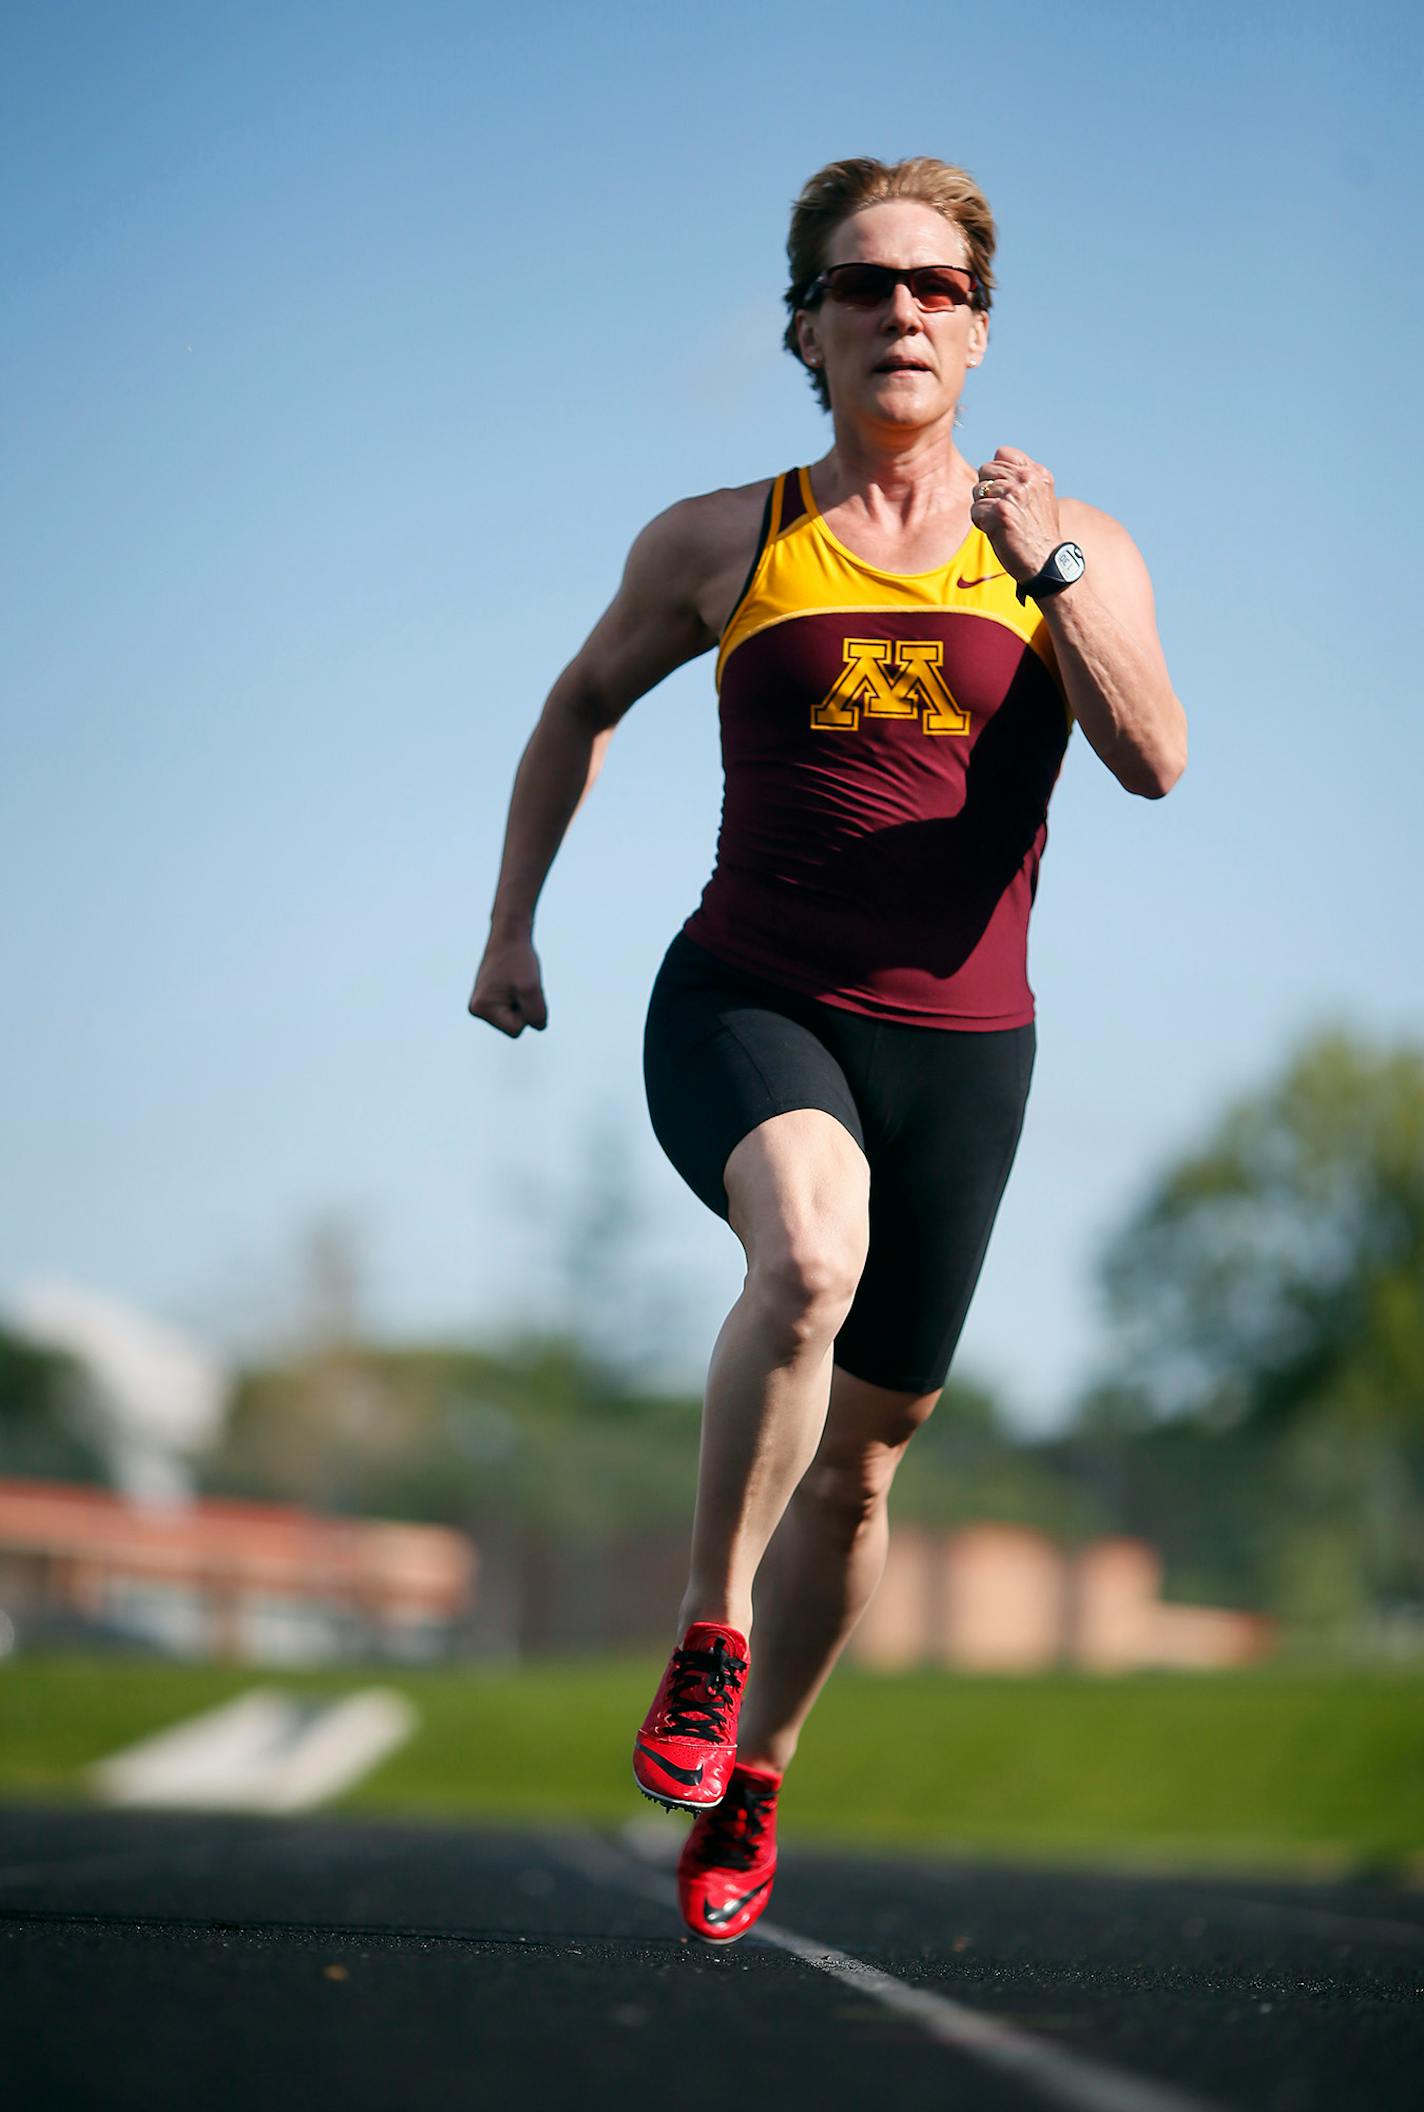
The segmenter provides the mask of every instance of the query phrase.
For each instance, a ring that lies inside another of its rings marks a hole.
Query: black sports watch
[[[1017,598],[1022,605],[1031,596],[1039,602],[1059,593],[1079,579],[1085,571],[1085,557],[1077,543],[1069,541],[1059,545],[1051,552],[1038,574],[1016,587]]]

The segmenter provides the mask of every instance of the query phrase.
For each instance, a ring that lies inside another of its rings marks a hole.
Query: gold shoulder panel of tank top
[[[743,624],[744,611],[755,605],[767,568],[769,556],[782,531],[782,517],[785,510],[785,495],[788,473],[777,474],[773,479],[763,539],[754,559],[751,570],[720,638],[715,670],[716,686],[720,689],[722,669],[727,656],[744,633]]]
[[[973,531],[951,563],[937,572],[900,578],[856,565],[826,538],[815,533],[814,518],[803,514],[782,531],[778,517],[752,578],[722,638],[715,670],[718,689],[731,653],[760,632],[807,614],[870,614],[877,611],[955,613],[1000,624],[1032,649],[1061,689],[1051,638],[1038,605],[1018,603],[1014,581],[1001,571],[981,531]]]

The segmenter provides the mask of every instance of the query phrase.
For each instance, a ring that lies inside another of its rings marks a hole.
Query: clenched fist
[[[982,529],[1007,572],[1020,584],[1036,576],[1051,553],[1063,540],[1052,473],[1018,449],[1000,446],[991,461],[981,466],[973,489],[970,516],[975,525]]]
[[[472,1016],[485,1020],[505,1034],[515,1038],[527,1026],[541,1031],[548,1024],[538,956],[530,939],[501,939],[491,938],[481,962],[467,1009]]]

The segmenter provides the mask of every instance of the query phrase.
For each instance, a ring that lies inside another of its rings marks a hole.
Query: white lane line
[[[108,1805],[287,1813],[309,1809],[353,1784],[410,1735],[418,1718],[407,1697],[392,1689],[370,1688],[315,1708],[276,1688],[255,1688],[226,1704],[172,1726],[95,1764],[87,1773],[96,1796]]]
[[[1205,2101],[1024,2034],[985,2013],[968,2009],[937,1993],[913,1987],[884,1972],[763,1920],[759,1926],[762,1936],[851,1987],[870,1994],[892,2010],[913,2019],[935,2040],[975,2055],[991,2066],[1038,2090],[1053,2104],[1075,2108],[1075,2112],[1213,2112]]]
[[[814,1942],[763,1918],[750,1933],[913,2021],[935,2041],[971,2055],[1040,2092],[1052,2104],[1079,2112],[1220,2112],[1220,2108],[1205,2100],[1030,2036],[984,2012],[969,2009],[936,1992],[915,1987],[822,1943]],[[597,1881],[610,1878],[631,1890],[676,1906],[676,1884],[624,1859],[597,1834],[564,1836],[556,1845],[583,1874]]]

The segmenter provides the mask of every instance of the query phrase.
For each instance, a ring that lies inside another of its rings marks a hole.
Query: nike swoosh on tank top
[[[1032,601],[1023,606],[983,532],[974,527],[948,563],[923,574],[892,574],[852,554],[825,526],[803,468],[775,478],[749,579],[722,636],[717,666],[725,788],[714,872],[684,930],[689,938],[740,971],[863,1015],[907,1024],[983,1031],[1021,1026],[1035,1017],[1026,959],[1029,918],[1047,835],[1047,809],[1072,727],[1042,613]]]

